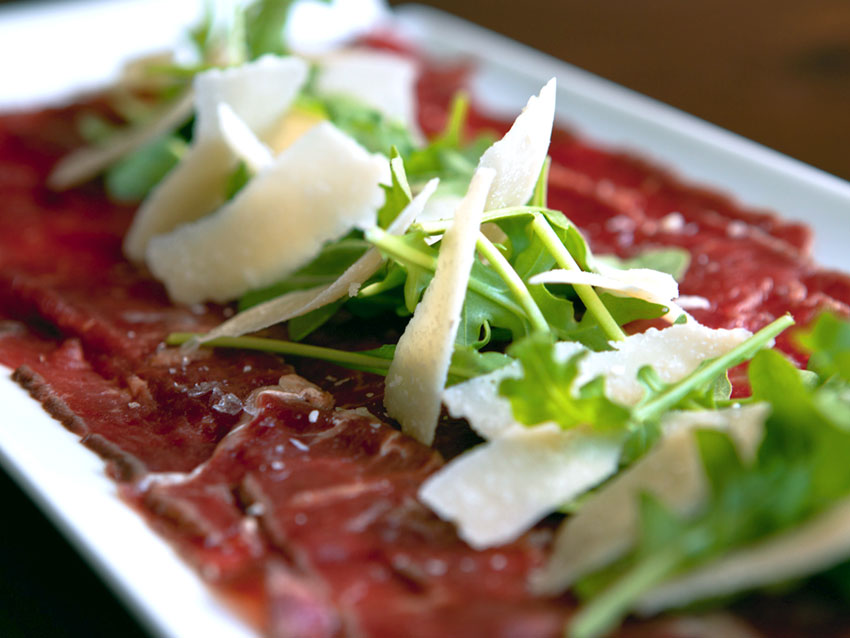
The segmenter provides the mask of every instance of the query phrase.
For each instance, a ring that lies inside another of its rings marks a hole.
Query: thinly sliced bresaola
[[[784,582],[815,574],[840,562],[850,553],[850,499],[845,499],[806,523],[753,546],[739,550],[701,568],[672,579],[648,592],[636,604],[637,612],[644,614],[651,614],[670,608],[680,607],[692,602],[731,594],[779,582]]]
[[[351,96],[402,124],[418,136],[418,123],[416,115],[416,82],[418,75],[418,65],[414,60],[391,52],[360,49],[350,49],[332,53],[321,60],[315,83],[317,92],[328,96],[339,95]]]
[[[397,419],[405,433],[429,446],[433,441],[441,406],[441,396],[446,381],[470,274],[475,256],[474,252],[486,200],[495,176],[493,169],[479,168],[473,176],[467,193],[457,209],[452,223],[443,237],[434,276],[397,345],[394,357],[387,375],[384,403],[389,415]]]
[[[751,406],[714,411],[672,412],[663,417],[662,425],[665,435],[658,446],[586,501],[578,513],[565,522],[558,533],[553,554],[548,564],[534,578],[534,587],[542,593],[552,594],[561,592],[584,575],[618,558],[633,546],[638,532],[638,497],[645,492],[651,493],[674,512],[684,515],[699,510],[708,496],[708,486],[693,431],[700,427],[730,431],[743,458],[751,458],[760,442],[768,409],[766,403]]]
[[[585,428],[564,431],[552,423],[529,427],[518,423],[513,417],[509,401],[497,392],[503,378],[518,376],[522,372],[518,363],[503,368],[444,390],[443,400],[452,416],[467,419],[473,429],[489,441],[454,460],[427,480],[420,491],[420,498],[443,518],[455,522],[460,535],[473,546],[480,549],[505,543],[517,538],[541,518],[611,476],[617,471],[622,444],[622,436],[601,434]],[[618,351],[588,353],[580,363],[577,388],[600,374],[606,377],[605,389],[607,397],[626,405],[635,405],[645,391],[635,376],[641,367],[650,363],[665,382],[677,381],[696,369],[702,361],[727,352],[750,335],[747,331],[711,330],[694,322],[634,335],[614,345]],[[557,345],[559,356],[565,359],[585,349],[576,343],[564,342]]]
[[[368,153],[352,139],[326,121],[308,132],[277,158],[272,166],[255,177],[228,203],[212,214],[152,239],[147,251],[147,263],[154,275],[163,282],[174,301],[187,304],[210,300],[221,302],[231,300],[250,290],[269,285],[287,276],[313,258],[325,242],[338,239],[353,228],[373,226],[383,195],[378,183],[386,180],[387,162],[382,156]]]
[[[80,148],[60,160],[47,178],[47,186],[56,190],[64,190],[81,184],[96,176],[122,157],[152,142],[182,125],[191,117],[194,94],[189,90],[152,115],[149,119],[112,135],[106,142]]]
[[[532,96],[523,110],[505,136],[485,151],[479,162],[479,167],[486,167],[494,169],[497,175],[487,200],[485,211],[526,204],[530,198],[547,155],[554,119],[556,92],[556,81],[553,77],[542,89],[538,96]]]
[[[257,331],[267,327],[302,315],[349,295],[377,271],[384,260],[376,248],[371,248],[353,264],[336,280],[329,284],[305,290],[294,291],[263,303],[238,314],[202,337],[199,343],[224,336],[234,337]],[[387,230],[391,234],[403,234],[420,213],[437,186],[439,180],[435,178],[427,183],[420,193],[412,200],[390,225]]]
[[[256,61],[242,66],[223,70],[211,70],[197,76],[194,85],[196,120],[192,145],[181,161],[156,187],[141,206],[124,241],[124,251],[131,260],[141,261],[145,258],[148,244],[154,236],[169,232],[181,225],[198,219],[216,209],[223,202],[226,181],[236,162],[236,158],[222,136],[218,111],[218,104],[227,104],[262,141],[273,133],[274,126],[286,111],[306,80],[308,69],[305,61],[292,57],[264,56]]]

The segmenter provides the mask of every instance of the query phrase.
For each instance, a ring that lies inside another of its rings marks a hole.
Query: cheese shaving
[[[315,82],[316,91],[320,94],[350,96],[402,124],[416,136],[421,138],[416,117],[415,86],[418,75],[418,65],[411,59],[391,52],[359,49],[350,49],[333,53],[323,58]]]
[[[487,200],[485,211],[527,204],[537,181],[548,151],[554,119],[556,92],[556,81],[553,77],[542,89],[538,96],[532,96],[505,136],[485,151],[479,162],[479,167],[486,167],[494,169],[497,175]]]
[[[86,182],[126,155],[141,148],[177,128],[191,117],[194,95],[192,91],[187,91],[143,122],[111,135],[106,143],[83,147],[62,158],[53,169],[47,180],[48,187],[55,190],[64,190]]]
[[[256,306],[236,315],[199,339],[199,344],[223,336],[234,337],[257,331],[307,313],[340,299],[346,295],[355,296],[360,285],[378,270],[383,261],[379,251],[375,248],[371,248],[353,264],[336,280],[329,284],[305,290],[294,291]],[[438,180],[433,178],[405,208],[390,225],[387,230],[391,234],[402,235],[421,212],[438,185]]]
[[[290,146],[300,137],[319,123],[326,119],[318,115],[301,109],[296,106],[291,109],[277,126],[267,142],[276,155]]]
[[[377,210],[384,198],[378,183],[386,179],[387,163],[383,156],[370,154],[331,124],[325,122],[312,129],[276,159],[274,165],[253,178],[231,201],[209,216],[152,239],[147,251],[147,263],[154,275],[163,282],[173,300],[189,304],[209,300],[224,302],[235,298],[249,290],[269,285],[287,276],[309,261],[327,241],[336,240],[355,227],[367,227],[374,224]]]
[[[683,515],[696,511],[704,504],[708,496],[708,487],[693,431],[697,427],[727,430],[733,435],[742,457],[751,458],[760,442],[768,409],[764,403],[751,406],[716,411],[670,412],[662,421],[663,439],[655,448],[584,503],[580,511],[563,525],[557,535],[554,552],[548,564],[535,577],[533,583],[538,593],[553,594],[560,593],[579,578],[625,553],[634,543],[638,530],[638,496],[645,491],[651,493],[674,512]]]
[[[219,127],[223,138],[233,153],[246,164],[251,173],[257,173],[274,163],[274,157],[271,150],[257,138],[255,134],[233,110],[227,103],[220,103],[217,108],[217,112],[219,120]]]
[[[489,442],[459,457],[432,476],[420,492],[420,497],[441,516],[455,522],[462,537],[475,547],[483,548],[515,539],[543,516],[614,474],[617,469],[622,439],[583,430],[562,431],[551,424],[528,427],[515,422],[509,401],[497,392],[503,378],[520,376],[522,370],[518,362],[448,388],[442,394],[451,417],[467,419],[474,430]],[[605,393],[611,399],[625,405],[635,405],[643,396],[644,388],[636,379],[638,369],[651,364],[661,379],[668,383],[680,380],[695,370],[701,362],[729,351],[749,336],[747,331],[713,330],[692,322],[659,330],[653,329],[610,344],[616,351],[588,352],[580,362],[576,388],[601,375],[605,375]],[[562,342],[556,345],[557,356],[564,360],[587,349],[573,342]],[[667,431],[693,426],[689,418],[703,424],[709,416],[692,416],[688,413],[665,426]],[[557,432],[536,438],[526,432],[548,431],[553,427]],[[499,512],[498,521],[491,520],[494,510]],[[731,417],[713,417],[724,423]],[[487,505],[473,508],[472,503]]]
[[[673,383],[687,376],[704,360],[722,355],[749,338],[752,334],[744,329],[726,330],[714,330],[692,321],[659,330],[652,328],[643,333],[632,335],[621,341],[609,343],[613,351],[591,352],[580,362],[576,388],[601,375],[605,375],[605,392],[608,398],[624,405],[634,406],[643,396],[644,388],[636,379],[637,371],[645,365],[651,365],[663,382]],[[474,378],[446,389],[442,396],[451,416],[465,419],[482,436],[489,439],[496,437],[515,423],[509,401],[498,394],[498,385],[504,377],[521,375],[520,364],[513,363],[494,372]],[[585,348],[573,342],[560,342],[556,346],[558,356],[564,360]]]
[[[405,433],[428,445],[432,443],[440,412],[441,396],[447,376],[474,256],[474,250],[487,197],[495,176],[493,169],[479,168],[474,175],[466,195],[458,207],[451,225],[444,235],[434,276],[397,345],[394,358],[387,374],[384,404],[389,415],[397,419]]]
[[[669,307],[675,307],[674,301],[678,296],[678,284],[671,275],[656,270],[644,268],[626,269],[611,268],[600,264],[601,272],[597,273],[577,270],[555,269],[535,275],[528,280],[533,284],[582,284],[601,288]]]
[[[620,437],[596,435],[579,430],[564,431],[554,425],[529,428],[517,427],[491,443],[479,446],[458,458],[426,481],[419,492],[420,499],[444,519],[454,521],[461,537],[477,550],[511,542],[543,517],[614,473],[618,467],[621,445]]]
[[[194,221],[213,211],[223,203],[225,182],[236,163],[236,158],[225,141],[221,130],[218,110],[219,104],[227,104],[240,119],[264,142],[273,131],[274,126],[286,111],[307,78],[307,64],[301,59],[265,56],[256,61],[239,67],[204,72],[196,77],[194,85],[196,121],[192,145],[181,161],[159,184],[141,206],[125,239],[124,248],[126,255],[134,261],[143,261],[149,241],[155,236],[170,232],[182,224]]]

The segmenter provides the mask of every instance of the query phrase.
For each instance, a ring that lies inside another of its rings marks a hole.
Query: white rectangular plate
[[[771,209],[814,226],[817,238],[815,252],[822,264],[850,270],[850,257],[845,247],[850,243],[850,184],[478,27],[422,6],[407,6],[396,11],[396,24],[427,50],[471,59],[478,64],[473,93],[492,109],[514,114],[552,75],[559,81],[558,114],[562,121],[602,144],[630,149],[675,168],[684,177],[719,189],[747,204]],[[165,637],[192,636],[239,638],[255,634],[221,607],[205,586],[143,522],[116,497],[114,484],[103,474],[103,463],[51,418],[8,378],[8,372],[0,368],[0,404],[6,408],[0,430],[0,461],[134,611],[152,634]],[[0,109],[67,96],[69,90],[97,86],[118,69],[117,61],[149,49],[166,46],[199,12],[197,0],[181,3],[170,0],[91,1],[6,8],[0,9],[0,60],[25,60],[20,65],[0,65]],[[57,54],[51,60],[44,57],[44,42],[57,52],[78,51],[73,58]],[[93,42],[92,49],[80,49],[82,41]]]

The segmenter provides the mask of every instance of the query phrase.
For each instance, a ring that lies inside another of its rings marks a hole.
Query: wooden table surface
[[[431,0],[423,2],[476,22],[609,79],[670,104],[844,178],[850,180],[850,0],[624,0],[521,0]],[[0,471],[0,488],[7,516],[16,519],[15,525],[5,525],[0,565],[0,636],[143,637],[142,630],[18,489]]]
[[[420,3],[433,6],[470,20],[592,72],[667,103],[841,177],[850,180],[850,1],[844,0],[524,0],[426,0]]]

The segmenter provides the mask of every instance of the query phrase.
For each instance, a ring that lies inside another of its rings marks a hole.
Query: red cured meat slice
[[[459,540],[452,527],[436,518],[415,499],[421,481],[442,463],[438,455],[361,411],[334,410],[332,397],[294,375],[282,378],[281,388],[270,388],[255,395],[251,418],[228,435],[207,463],[189,476],[147,480],[137,497],[144,507],[160,516],[165,511],[180,519],[180,526],[209,538],[223,537],[245,528],[251,517],[265,530],[272,545],[301,573],[324,582],[347,635],[390,636],[557,635],[568,610],[554,601],[533,600],[525,588],[525,575],[543,559],[542,547],[531,542],[533,534],[514,544],[486,552],[473,552]],[[216,577],[226,580],[238,578],[228,553]],[[489,612],[494,604],[508,612],[495,616]],[[189,556],[197,555],[196,544],[183,547]],[[251,571],[250,558],[241,569]],[[241,504],[229,495],[240,493]],[[205,549],[217,544],[206,540]]]
[[[509,546],[482,553],[473,551],[414,499],[419,482],[440,463],[435,454],[364,414],[338,411],[327,393],[299,389],[285,398],[270,392],[258,399],[258,412],[246,415],[244,408],[251,392],[292,371],[276,357],[238,353],[183,353],[158,346],[168,331],[205,329],[222,319],[223,308],[174,308],[146,272],[124,262],[119,245],[133,211],[110,204],[95,185],[57,196],[40,186],[51,164],[74,143],[71,111],[7,117],[0,121],[0,323],[0,357],[47,407],[109,461],[115,477],[134,480],[122,489],[147,514],[152,526],[171,539],[204,577],[232,597],[272,635],[335,635],[356,632],[373,636],[457,635],[532,636],[559,635],[571,601],[534,600],[524,591],[527,574],[545,556],[545,527]],[[692,187],[642,160],[594,148],[571,134],[555,135],[550,201],[580,225],[596,250],[631,255],[644,247],[685,246],[695,257],[681,291],[708,297],[712,308],[694,313],[708,325],[758,327],[787,310],[804,322],[822,307],[848,312],[850,285],[846,276],[818,270],[808,259],[810,237],[805,229],[741,207],[719,195]],[[380,387],[373,378],[310,362],[298,369],[334,394],[337,407],[364,407],[380,414]],[[420,84],[422,128],[430,133],[442,128],[448,100],[465,79],[465,68],[427,69]],[[622,635],[683,635],[661,623],[624,628]],[[504,130],[506,124],[472,113],[471,128]],[[324,334],[330,342],[348,339],[346,335]]]

